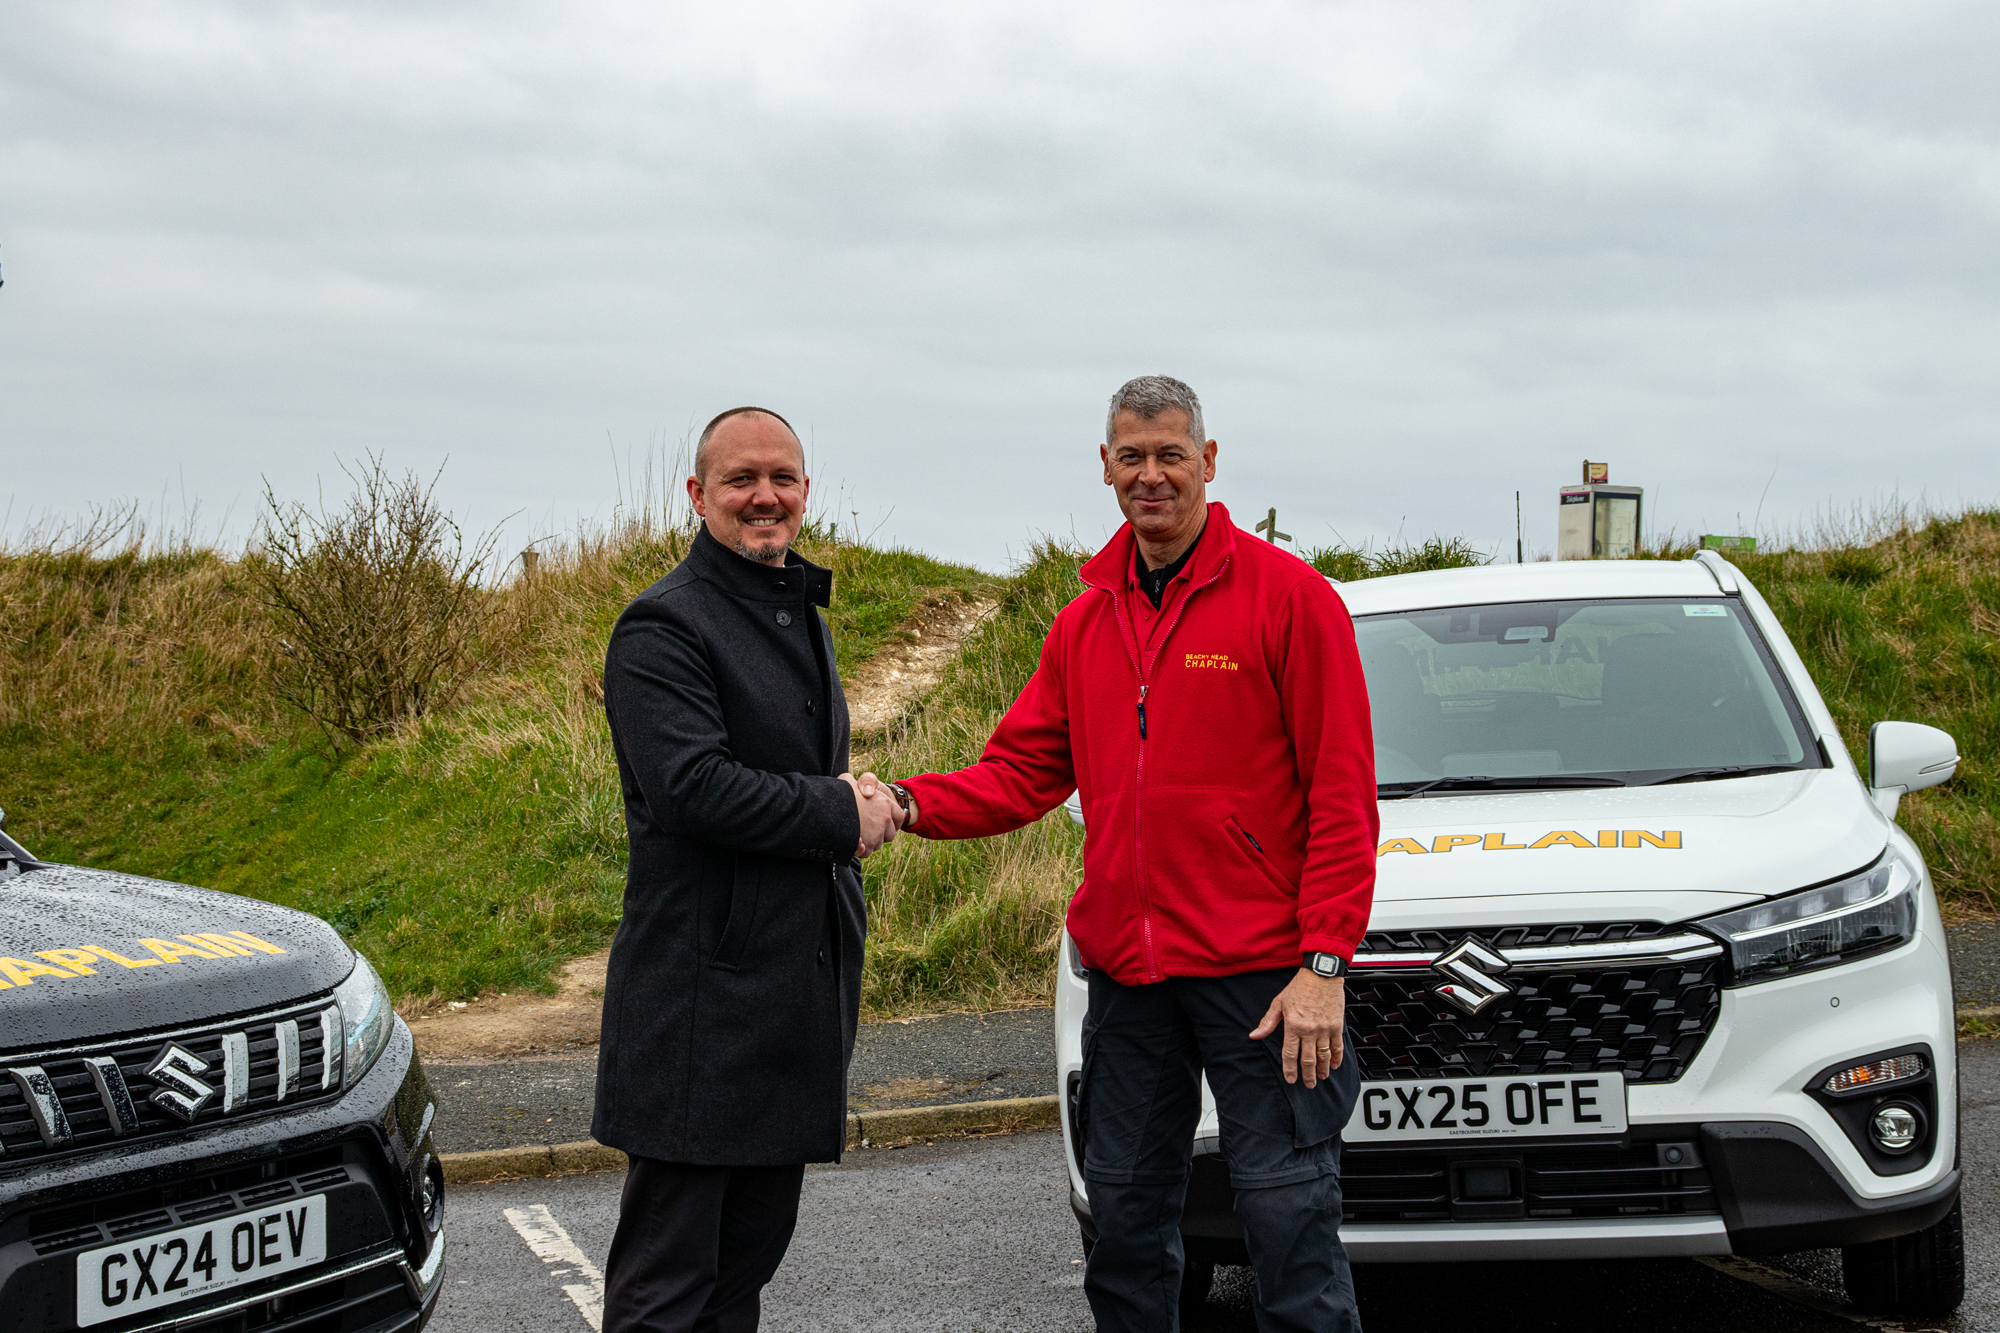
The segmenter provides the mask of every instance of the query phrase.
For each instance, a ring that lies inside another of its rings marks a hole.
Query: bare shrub
[[[489,601],[478,579],[497,539],[497,530],[467,545],[460,528],[434,499],[435,475],[427,485],[411,473],[394,480],[372,455],[366,467],[349,473],[356,486],[343,509],[333,512],[280,503],[267,485],[261,548],[244,562],[272,617],[278,641],[271,674],[277,696],[315,721],[336,745],[372,740],[444,703],[469,672]]]

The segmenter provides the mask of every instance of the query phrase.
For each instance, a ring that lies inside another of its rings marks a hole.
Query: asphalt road
[[[1064,1196],[1061,1144],[1055,1133],[1038,1133],[851,1154],[843,1164],[809,1170],[799,1232],[765,1302],[765,1327],[772,1330],[1087,1330],[1092,1326],[1080,1286],[1080,1249]],[[1762,1286],[1694,1261],[1363,1267],[1357,1273],[1363,1317],[1371,1333],[1466,1327],[1489,1333],[1597,1333],[1606,1327],[1632,1333],[1854,1333],[1855,1319],[1767,1290],[1795,1275],[1807,1302],[1838,1306],[1838,1255],[1824,1252],[1792,1256],[1752,1273]],[[447,1200],[451,1252],[445,1297],[433,1333],[583,1333],[613,1229],[622,1173],[456,1187]],[[1963,1140],[1970,1278],[1967,1301],[1955,1318],[1934,1326],[1955,1333],[2000,1330],[2000,1039],[1962,1044],[1966,1122]],[[1224,1269],[1206,1305],[1183,1315],[1188,1332],[1254,1329],[1246,1270]]]

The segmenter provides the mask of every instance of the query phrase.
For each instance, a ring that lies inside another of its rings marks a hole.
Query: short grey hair
[[[694,477],[705,485],[708,448],[713,434],[724,421],[735,416],[747,414],[759,414],[768,416],[778,421],[798,440],[796,431],[784,417],[772,410],[752,405],[745,405],[723,411],[710,420],[699,435],[692,463]],[[801,441],[801,457],[803,462],[804,452]]]
[[[1105,440],[1107,445],[1112,443],[1116,416],[1122,411],[1130,412],[1145,420],[1153,420],[1166,411],[1176,409],[1187,413],[1189,438],[1197,447],[1206,443],[1206,436],[1200,400],[1193,389],[1182,381],[1163,375],[1144,375],[1128,381],[1111,397],[1106,419]]]

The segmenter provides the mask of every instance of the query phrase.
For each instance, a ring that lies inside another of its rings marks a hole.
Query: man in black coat
[[[604,676],[606,705],[620,770],[630,845],[627,890],[607,975],[593,1134],[632,1159],[607,1267],[606,1331],[754,1330],[761,1290],[780,1264],[794,1227],[805,1162],[838,1160],[845,1143],[846,1079],[857,1023],[865,912],[857,860],[895,835],[896,804],[885,792],[865,797],[848,774],[849,721],[828,631],[816,608],[828,605],[832,575],[789,550],[802,524],[809,485],[798,438],[776,413],[748,407],[721,414],[703,431],[687,488],[702,525],[684,562],[626,607],[611,635]]]

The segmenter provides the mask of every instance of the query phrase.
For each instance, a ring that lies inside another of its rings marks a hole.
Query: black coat
[[[846,1076],[856,1031],[865,914],[855,849],[860,827],[851,788],[836,779],[849,763],[849,722],[828,631],[815,607],[828,605],[832,573],[792,555],[783,566],[762,566],[721,547],[703,528],[682,563],[628,606],[613,629],[604,672],[605,699],[622,782],[631,851],[622,919],[613,944],[605,996],[593,1132],[598,1141],[638,1156],[705,1165],[772,1165],[838,1159],[845,1140]]]

